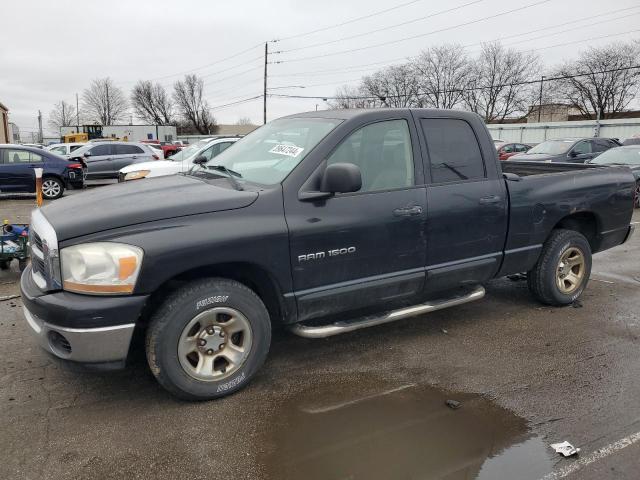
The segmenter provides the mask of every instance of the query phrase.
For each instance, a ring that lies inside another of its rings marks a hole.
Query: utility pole
[[[542,76],[540,81],[539,100],[538,119],[538,123],[542,122],[541,121],[542,100],[543,87],[543,83],[546,76]]]
[[[42,111],[38,110],[38,123],[39,139],[39,143],[43,143],[43,136],[42,121],[42,117],[41,112]]]
[[[264,81],[263,104],[263,124],[267,124],[267,76],[268,54],[268,42],[265,42],[264,65]]]
[[[77,133],[79,133],[79,104],[78,95],[76,92],[76,113]]]

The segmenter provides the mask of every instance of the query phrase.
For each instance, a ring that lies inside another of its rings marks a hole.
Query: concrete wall
[[[597,120],[586,120],[585,121],[553,122],[525,124],[488,124],[487,126],[493,138],[511,142],[538,143],[550,139],[569,137],[592,137],[596,135]],[[599,136],[622,139],[640,134],[640,118],[635,119],[622,119],[600,120],[599,125]]]

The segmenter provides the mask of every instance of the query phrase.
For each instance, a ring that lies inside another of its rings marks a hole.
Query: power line
[[[411,24],[441,15],[465,8],[472,5],[485,1],[486,0],[473,0],[473,1],[454,7],[443,10],[421,17],[407,21],[357,34],[343,37],[336,39],[304,46],[283,50],[277,53],[285,53],[332,44],[365,36]]]
[[[270,77],[290,77],[316,75],[330,75],[335,73],[366,71],[372,70],[370,68],[360,69],[360,67],[367,67],[392,64],[404,60],[409,60],[411,56],[403,56],[378,62],[350,65],[352,66],[344,68],[324,69],[286,74],[274,74]],[[512,38],[523,36],[542,31],[549,30],[584,21],[621,12],[640,8],[640,6],[633,6],[608,12],[604,12],[541,28],[534,29],[526,32],[522,32],[502,37],[490,41],[500,41]],[[479,42],[472,44],[464,45],[465,48],[480,45],[487,42]],[[608,20],[617,20],[618,18]]]
[[[540,0],[520,7],[466,22],[448,27],[428,32],[399,39],[356,48],[350,49],[319,55],[282,60],[281,63],[297,62],[312,59],[322,58],[365,50],[399,43],[419,38],[477,23],[527,9],[553,1],[554,0]]]
[[[224,108],[244,103],[258,99],[260,99],[264,96],[261,94],[255,96],[232,102],[225,104],[219,105],[212,107],[209,108],[209,110],[215,110]]]
[[[421,95],[426,95],[436,93],[442,93],[465,92],[490,89],[493,88],[500,88],[527,85],[540,83],[539,79],[526,81],[475,87],[462,88],[456,89],[442,90],[434,92],[416,92],[409,94],[388,94],[384,98],[402,98]],[[298,95],[276,94],[270,94],[274,97],[308,99],[346,99],[355,100],[380,99],[380,97],[375,95],[359,96],[310,96]],[[593,75],[597,75],[635,69],[639,69],[640,65],[632,66],[572,75],[565,75],[553,77],[545,77],[544,82],[570,79]]]
[[[573,41],[542,47],[528,50],[531,51],[535,51],[542,50],[580,43],[588,41],[595,40],[623,35],[627,34],[632,33],[640,32],[640,28],[635,30],[631,30],[629,31],[610,34],[599,36]]]
[[[506,36],[495,39],[494,41],[500,41],[521,36],[524,36],[529,34],[561,27],[568,25],[572,25],[578,22],[615,14],[621,12],[640,8],[640,6],[634,6],[606,12],[603,12],[598,14],[580,18],[557,24],[550,26],[539,28],[525,32],[522,32]],[[472,44],[464,45],[466,47],[476,46],[482,44],[482,42]],[[603,20],[603,22],[615,20],[617,19]],[[525,41],[534,40],[532,39],[527,39]],[[579,28],[583,28],[586,26],[581,26]]]
[[[531,38],[505,44],[505,46],[509,46],[519,44],[525,42],[536,40],[566,33],[572,31],[581,29],[587,27],[594,26],[600,24],[622,19],[625,19],[631,16],[640,14],[640,12],[635,12],[637,13],[629,14],[624,16],[592,23],[564,30],[560,32],[552,33],[547,34]]]
[[[149,79],[150,81],[154,81],[182,75],[207,68],[237,57],[257,48],[262,45],[262,41],[261,43],[257,44],[238,52],[223,58],[207,64],[187,70],[176,73],[169,74]],[[133,83],[136,81],[132,80],[130,81],[119,82],[121,83]]]
[[[306,36],[350,24],[362,20],[370,18],[398,9],[420,2],[421,0],[413,0],[389,8],[358,17],[336,24],[331,25],[313,30],[277,39],[273,42],[278,42]]]

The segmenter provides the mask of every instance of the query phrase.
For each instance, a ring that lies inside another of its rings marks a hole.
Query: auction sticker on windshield
[[[305,148],[294,146],[296,145],[290,145],[278,144],[271,149],[268,153],[273,153],[287,156],[296,158]]]

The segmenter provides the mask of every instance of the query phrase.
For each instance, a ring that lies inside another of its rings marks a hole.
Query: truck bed
[[[552,163],[533,161],[504,161],[500,163],[503,172],[516,174],[522,177],[536,175],[551,174],[571,171],[575,172],[588,169],[599,168],[608,168],[601,165],[592,164],[570,163]]]

